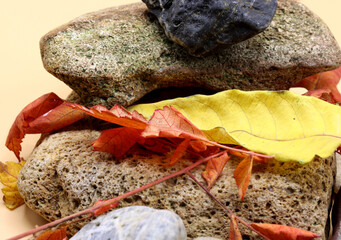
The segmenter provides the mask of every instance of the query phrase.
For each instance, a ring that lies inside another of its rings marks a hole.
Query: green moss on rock
[[[41,52],[44,65],[47,70],[70,86],[80,97],[83,103],[87,105],[104,104],[110,107],[116,103],[126,106],[133,103],[148,93],[156,89],[176,86],[201,87],[218,91],[234,88],[246,90],[280,90],[287,89],[295,83],[305,77],[319,72],[339,67],[341,63],[341,52],[337,43],[326,25],[308,9],[299,2],[292,0],[280,0],[274,19],[267,30],[253,38],[202,58],[192,57],[181,47],[167,39],[156,19],[147,13],[147,8],[141,3],[106,9],[96,12],[84,15],[46,34],[41,40]]]

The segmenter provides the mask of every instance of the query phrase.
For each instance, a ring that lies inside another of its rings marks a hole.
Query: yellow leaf
[[[206,134],[209,139],[220,143],[240,145],[250,150],[273,156],[280,161],[288,161],[293,160],[302,163],[310,162],[316,154],[323,158],[330,156],[341,143],[341,108],[313,97],[302,96],[288,91],[273,92],[269,91],[252,91],[228,90],[210,96],[196,95],[185,98],[179,98],[151,104],[142,104],[130,107],[129,110],[136,110],[147,118],[151,116],[155,109],[170,105],[174,106],[178,110],[195,125]]]
[[[5,203],[6,207],[12,210],[18,207],[24,203],[24,201],[18,191],[17,187],[17,183],[18,175],[22,167],[25,163],[25,161],[21,161],[20,163],[10,162],[6,162],[6,164],[0,162],[0,182],[5,186],[1,189],[4,195],[3,199]]]

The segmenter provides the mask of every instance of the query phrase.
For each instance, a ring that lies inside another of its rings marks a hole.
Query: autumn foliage
[[[341,95],[337,87],[340,81],[341,75],[341,67],[332,71],[322,72],[306,78],[294,85],[294,87],[302,87],[307,89],[309,91],[305,95],[309,96],[313,96],[334,104],[337,103],[341,103]]]
[[[251,223],[250,225],[256,230],[260,232],[270,239],[279,240],[295,239],[298,240],[306,240],[320,237],[319,235],[312,233],[308,231],[288,226],[273,224]]]
[[[94,150],[111,153],[118,158],[124,155],[133,145],[138,144],[147,149],[161,153],[166,153],[175,148],[168,165],[175,165],[184,155],[189,154],[202,158],[208,157],[219,152],[221,148],[226,148],[223,152],[215,157],[210,157],[202,174],[210,190],[221,174],[231,154],[243,159],[236,168],[234,174],[239,191],[237,191],[242,201],[250,181],[254,160],[265,165],[270,157],[265,155],[254,153],[238,147],[225,146],[213,141],[208,140],[205,134],[193,124],[180,112],[172,106],[166,106],[155,111],[152,117],[148,120],[136,111],[130,112],[118,105],[110,109],[99,105],[89,108],[62,100],[52,92],[39,98],[27,106],[18,116],[9,132],[6,145],[20,160],[21,142],[25,135],[31,133],[44,133],[56,131],[77,121],[88,115],[112,123],[122,126],[102,131],[100,136],[93,144]],[[281,233],[277,236],[285,236],[285,239],[308,239],[318,237],[315,234],[298,229],[280,225],[260,224],[251,223],[248,227],[272,239],[277,231]],[[236,215],[231,214],[229,239],[242,239],[238,226],[238,221],[242,221]],[[66,228],[45,232],[37,239],[65,239]],[[95,204],[100,207],[92,213],[94,217],[117,206],[117,202],[112,202],[108,204],[104,201],[100,201]]]
[[[18,207],[24,203],[24,201],[21,196],[17,188],[17,183],[18,175],[21,169],[25,163],[25,161],[21,161],[20,163],[11,162],[7,162],[4,165],[1,161],[0,164],[0,182],[5,186],[1,189],[4,195],[3,199],[7,208],[11,210],[12,210]]]
[[[251,178],[252,168],[255,162],[263,164],[267,164],[271,156],[255,153],[239,146],[228,146],[208,139],[207,135],[189,120],[179,111],[171,105],[155,110],[149,120],[135,110],[131,112],[121,106],[117,105],[110,109],[100,105],[88,108],[81,105],[64,101],[52,92],[44,95],[28,105],[21,111],[10,129],[6,145],[16,156],[20,161],[21,142],[26,134],[43,133],[50,133],[61,129],[83,118],[87,115],[122,126],[102,131],[100,137],[94,141],[93,146],[94,150],[113,154],[116,158],[120,158],[128,152],[133,146],[137,144],[149,150],[159,153],[167,153],[172,152],[169,162],[170,166],[176,164],[186,155],[190,155],[199,159],[207,159],[206,169],[201,173],[207,184],[206,192],[210,190],[221,175],[223,170],[231,155],[242,158],[234,172],[234,176],[241,202],[244,198]],[[320,236],[310,232],[292,227],[273,224],[247,223],[234,214],[230,212],[230,224],[229,239],[240,240],[242,236],[238,227],[238,221],[267,239],[293,239],[302,240],[315,238]],[[341,74],[341,68],[335,70],[318,74],[305,79],[298,83],[295,87],[304,87],[308,89],[306,95],[320,98],[330,103],[336,104],[341,102],[341,95],[337,89]],[[16,187],[17,176],[25,161],[18,163],[0,163],[0,180],[5,186],[2,190],[4,194],[4,200],[8,208],[13,209],[23,203]],[[95,204],[95,209],[90,211],[92,216],[97,216],[117,206],[118,201],[100,201]],[[61,227],[54,231],[50,230],[43,233],[38,237],[39,240],[46,239],[66,239],[66,227]],[[181,174],[190,172],[182,170]]]
[[[36,239],[37,240],[62,240],[67,239],[67,227],[62,227],[55,230],[48,230],[40,234]]]

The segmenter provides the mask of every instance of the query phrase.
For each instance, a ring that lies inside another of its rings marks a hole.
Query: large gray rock
[[[192,162],[183,160],[172,167],[168,167],[169,156],[154,155],[137,149],[134,154],[129,154],[121,160],[114,160],[110,154],[92,151],[91,143],[99,136],[99,132],[92,130],[58,132],[49,136],[43,140],[30,156],[20,173],[18,180],[18,188],[27,205],[46,219],[50,221],[63,217],[92,206],[95,202],[101,199],[108,199],[135,189],[185,167]],[[282,224],[302,228],[324,236],[335,170],[335,163],[332,158],[324,159],[317,158],[310,163],[305,165],[290,162],[284,163],[273,161],[266,165],[258,164],[254,166],[250,184],[243,202],[238,197],[236,184],[232,174],[240,159],[234,159],[229,160],[220,178],[211,190],[214,195],[239,216],[249,221]],[[229,222],[227,214],[212,200],[189,178],[185,175],[170,180],[144,191],[119,203],[121,207],[136,205],[142,205],[160,209],[168,209],[174,211],[183,219],[189,239],[204,236],[208,236],[223,239],[228,239]],[[260,239],[244,227],[240,226],[245,239]],[[205,166],[200,166],[192,172],[200,181],[204,182],[200,175]],[[85,223],[81,222],[71,226],[70,230],[74,233]]]
[[[150,12],[154,14],[158,19],[166,34],[170,39],[184,47],[194,56],[201,56],[220,46],[232,45],[250,38],[266,29],[269,25],[276,11],[277,5],[277,0],[213,0],[209,1],[203,0],[198,0],[194,1],[188,0],[170,0],[166,1],[162,0],[142,0],[147,6]]]
[[[185,227],[180,217],[171,211],[163,210],[156,210],[152,208],[143,206],[133,206],[112,211],[105,215],[100,216],[83,227],[76,235],[71,238],[73,240],[129,240],[127,239],[136,240],[186,240],[187,236]]]
[[[168,40],[158,22],[148,17],[146,6],[142,3],[107,9],[82,16],[52,31],[43,37],[40,42],[42,59],[45,67],[48,71],[71,87],[81,98],[85,105],[103,104],[109,106],[119,103],[125,106],[129,105],[155,89],[170,87],[201,87],[219,91],[234,88],[246,90],[281,90],[290,88],[293,84],[305,77],[323,71],[339,67],[341,63],[341,53],[338,45],[328,28],[322,21],[303,5],[295,0],[279,0],[277,11],[270,26],[262,33],[250,39],[204,58],[191,57],[183,48]]]

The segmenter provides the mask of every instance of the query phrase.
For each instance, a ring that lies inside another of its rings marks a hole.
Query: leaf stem
[[[95,210],[126,198],[138,193],[172,178],[186,173],[198,166],[208,161],[213,158],[220,156],[223,152],[218,153],[210,156],[199,160],[185,168],[179,171],[173,173],[155,181],[126,193],[111,199],[105,200],[99,204],[92,206],[92,207],[76,213],[57,220],[38,227],[8,239],[6,240],[15,240],[20,239],[29,235],[39,232],[48,228],[51,228],[60,224],[67,221],[86,214],[90,214],[93,216]]]
[[[251,230],[255,232],[261,236],[265,239],[268,240],[272,240],[270,239],[255,229],[248,223],[236,215],[228,208],[219,200],[204,186],[198,181],[192,173],[188,171],[186,174],[193,179],[193,181],[201,187],[211,198],[215,201],[226,211],[231,215],[234,215],[238,220],[240,222],[244,225]]]

